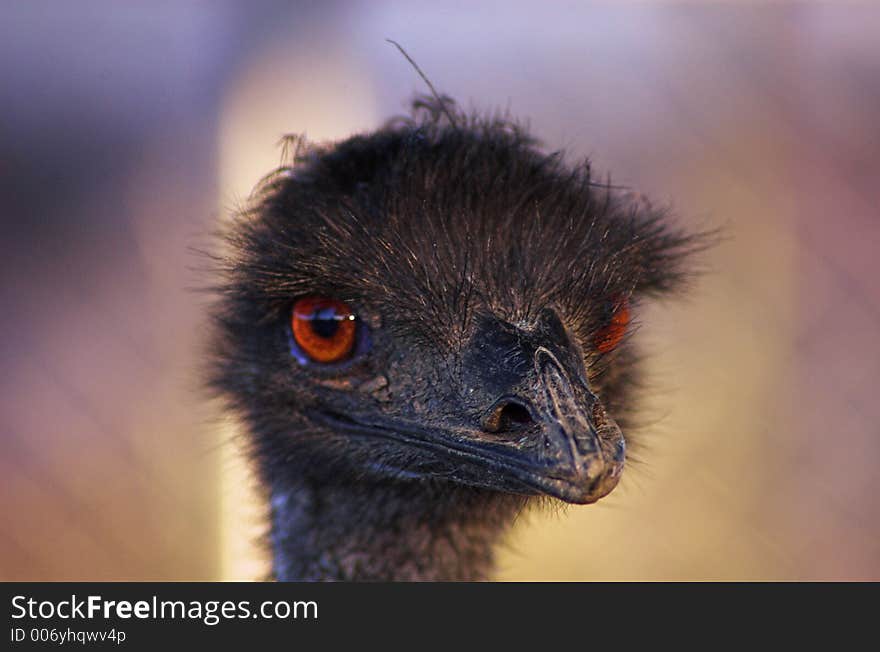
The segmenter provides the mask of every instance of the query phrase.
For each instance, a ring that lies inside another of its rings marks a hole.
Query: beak
[[[543,493],[571,503],[592,503],[610,493],[618,483],[625,463],[625,441],[621,431],[590,386],[585,365],[554,313],[549,313],[541,323],[529,332],[498,320],[487,320],[482,324],[464,361],[464,372],[475,397],[469,408],[482,416],[478,428],[470,428],[456,443],[479,455],[484,477],[498,489],[506,480],[525,485],[530,492]]]
[[[405,472],[420,476],[436,476],[497,491],[526,494],[544,494],[572,503],[585,504],[595,502],[615,489],[625,463],[625,441],[620,429],[589,386],[582,360],[562,344],[557,355],[542,343],[511,330],[494,329],[485,333],[465,365],[470,381],[470,402],[463,405],[464,411],[477,417],[456,425],[444,420],[429,426],[423,418],[405,419],[317,411],[312,417],[335,432],[352,437],[386,441],[425,452],[420,467],[411,462]]]
[[[534,414],[532,424],[511,445],[518,450],[522,467],[522,478],[543,492],[571,503],[592,503],[610,493],[618,483],[625,462],[625,443],[621,430],[605,410],[601,402],[593,393],[581,375],[568,373],[553,353],[545,347],[538,347],[534,354],[534,371],[529,412]]]
[[[595,502],[612,491],[619,481],[625,462],[625,441],[620,429],[589,385],[585,363],[552,312],[533,330],[527,332],[501,320],[487,319],[481,325],[463,359],[462,372],[466,389],[463,394],[466,412],[477,417],[466,426],[450,429],[429,439],[458,461],[470,464],[457,466],[456,477],[462,481],[501,491],[544,494],[572,503],[584,504]]]

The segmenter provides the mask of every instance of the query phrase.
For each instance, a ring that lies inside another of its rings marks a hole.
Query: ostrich
[[[700,239],[670,225],[665,214],[630,193],[592,180],[588,164],[570,166],[560,152],[545,154],[521,124],[505,116],[464,113],[446,97],[418,97],[409,116],[395,118],[377,131],[325,146],[301,145],[293,161],[262,181],[251,207],[229,227],[221,267],[209,382],[244,426],[250,451],[269,503],[272,574],[277,580],[481,580],[491,577],[494,548],[518,514],[532,503],[554,499],[577,504],[593,503],[613,490],[623,471],[638,378],[638,357],[631,338],[632,318],[642,300],[674,291],[688,275],[687,259]]]

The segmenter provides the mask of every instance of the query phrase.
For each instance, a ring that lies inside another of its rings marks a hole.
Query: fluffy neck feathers
[[[303,480],[292,486],[274,491],[272,498],[272,539],[275,577],[280,580],[487,580],[493,566],[493,549],[510,523],[527,502],[526,498],[436,482],[415,482],[352,484]]]

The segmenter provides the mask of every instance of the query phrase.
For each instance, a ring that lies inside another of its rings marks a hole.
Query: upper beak
[[[625,441],[620,429],[590,388],[583,359],[559,337],[554,338],[549,331],[529,333],[496,321],[490,321],[476,339],[471,354],[466,360],[468,378],[477,389],[473,410],[483,410],[479,428],[469,428],[446,445],[481,465],[487,486],[526,488],[574,503],[592,503],[611,492],[620,480],[625,460]]]
[[[535,420],[532,436],[515,442],[524,463],[523,470],[534,474],[535,484],[546,493],[569,502],[580,503],[591,503],[606,495],[616,486],[623,469],[625,458],[625,442],[620,429],[580,375],[568,373],[549,349],[539,346],[534,353],[534,372],[531,402]]]

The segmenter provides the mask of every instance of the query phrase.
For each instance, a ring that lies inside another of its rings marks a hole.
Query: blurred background
[[[649,449],[644,463],[629,468],[619,489],[599,505],[533,514],[517,523],[500,555],[500,580],[663,579],[880,579],[880,122],[880,3],[483,2],[214,0],[145,2],[8,0],[0,6],[0,139],[2,354],[0,405],[0,580],[246,579],[263,577],[268,567],[256,541],[264,527],[262,509],[234,445],[235,431],[200,394],[198,367],[205,328],[197,255],[218,223],[233,214],[258,179],[280,162],[280,136],[291,131],[321,142],[376,127],[426,88],[385,37],[401,42],[438,87],[467,106],[508,109],[529,122],[547,147],[593,158],[594,169],[673,206],[685,224],[724,227],[725,240],[703,259],[707,270],[685,302],[654,307],[643,317],[642,344],[650,351]]]

